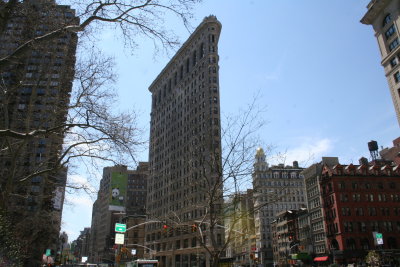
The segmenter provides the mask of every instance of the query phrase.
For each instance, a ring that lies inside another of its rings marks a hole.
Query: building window
[[[381,189],[383,189],[383,183],[381,182],[378,183],[378,188]]]
[[[190,61],[188,58],[186,61],[186,73],[189,73],[190,67]]]
[[[400,80],[400,73],[398,70],[394,75],[394,79],[397,84]]]
[[[390,62],[391,66],[393,67],[397,65],[397,58],[395,57],[391,59]]]
[[[183,64],[180,68],[180,79],[182,80],[183,79],[184,69]]]
[[[197,58],[196,51],[194,51],[193,54],[193,58],[192,62],[193,66],[195,66],[197,62]]]
[[[386,39],[389,39],[395,32],[396,31],[395,28],[394,24],[392,24],[385,33]]]
[[[394,49],[398,47],[399,43],[399,42],[398,38],[394,39],[389,45],[389,51],[393,51]]]
[[[339,190],[340,189],[345,189],[345,182],[342,181],[338,183]]]
[[[382,27],[385,27],[391,20],[391,14],[387,14],[383,20],[382,25]]]
[[[355,208],[356,214],[356,216],[363,216],[364,215],[363,210],[363,208]]]
[[[351,238],[346,240],[346,245],[347,249],[351,250],[355,250],[356,249],[356,245],[354,239]]]
[[[204,47],[204,43],[203,42],[200,46],[200,58],[203,58],[204,56],[204,49],[205,51]]]
[[[353,182],[352,185],[352,189],[356,190],[357,188],[358,190],[358,183],[357,182]]]

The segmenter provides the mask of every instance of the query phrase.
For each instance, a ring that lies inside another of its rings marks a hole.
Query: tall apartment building
[[[203,243],[213,251],[216,247],[215,242],[222,244],[224,231],[222,227],[212,228],[216,238],[210,236],[210,220],[222,212],[222,185],[220,171],[221,163],[219,85],[218,72],[218,44],[221,28],[220,22],[213,16],[208,16],[202,22],[161,72],[148,89],[152,94],[150,145],[149,157],[150,173],[148,188],[147,208],[149,219],[158,222],[146,225],[146,246],[150,248],[151,255],[159,259],[161,266],[208,266],[210,257],[204,248]],[[195,232],[190,231],[190,226],[201,221],[202,237],[199,239],[199,231]],[[167,228],[162,230],[163,224]]]
[[[257,249],[261,263],[267,266],[272,266],[274,262],[272,248],[272,238],[270,225],[275,219],[276,214],[283,211],[302,208],[306,207],[306,201],[304,178],[300,172],[304,169],[299,167],[297,161],[293,161],[293,166],[286,166],[282,164],[270,167],[266,161],[266,157],[262,148],[258,148],[255,157],[253,177],[253,182],[255,209],[255,223],[257,239]]]
[[[80,262],[82,258],[82,257],[86,257],[88,260],[90,245],[90,227],[85,227],[84,230],[80,231],[80,235],[78,237],[75,241],[76,241],[75,253],[76,257]]]
[[[321,162],[316,163],[305,169],[302,173],[304,175],[307,198],[308,215],[308,219],[310,223],[310,228],[307,232],[311,234],[309,238],[302,237],[305,239],[311,239],[312,246],[309,246],[305,249],[310,255],[314,255],[320,258],[328,256],[329,252],[326,241],[326,227],[324,221],[324,213],[322,203],[322,197],[320,185],[321,179],[322,168],[324,165],[331,166],[338,164],[338,158],[334,157],[323,157]]]
[[[128,170],[126,166],[121,165],[104,168],[97,199],[93,204],[89,260],[91,262],[114,262],[115,258],[115,251],[113,250],[115,243],[115,223],[126,221],[131,216],[143,216],[147,213],[145,208],[146,202],[148,167],[148,162],[140,162],[136,170]],[[137,229],[131,231],[135,233]],[[128,224],[128,228],[131,226]]]
[[[377,39],[382,59],[381,63],[384,68],[385,73],[388,83],[397,117],[399,123],[400,125],[400,59],[399,55],[400,49],[400,37],[399,33],[400,13],[400,0],[372,0],[367,7],[368,11],[361,20],[362,24],[372,25]]]
[[[3,135],[0,139],[0,183],[1,193],[0,202],[2,207],[6,207],[13,220],[13,224],[19,229],[15,236],[24,247],[28,259],[39,259],[44,250],[48,248],[56,249],[60,226],[66,176],[66,169],[50,172],[41,172],[56,167],[56,160],[62,149],[63,136],[61,132],[54,131],[53,133],[29,138],[18,139],[11,135],[7,137]],[[8,61],[2,61],[0,65],[0,130],[6,129],[23,134],[38,130],[47,130],[65,121],[74,72],[77,37],[75,33],[66,32],[48,40],[32,43],[20,56],[14,56]],[[11,54],[21,45],[29,40],[48,33],[67,24],[76,25],[79,21],[73,9],[65,5],[58,5],[52,0],[26,0],[17,2],[14,8],[4,13],[7,1],[0,3],[0,10],[3,15],[0,27],[0,58],[4,59]],[[33,173],[39,173],[32,177],[26,177]]]

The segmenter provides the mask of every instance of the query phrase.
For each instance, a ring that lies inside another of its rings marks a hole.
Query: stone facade
[[[400,0],[373,0],[367,5],[368,11],[361,20],[361,23],[369,25],[373,27],[378,43],[382,60],[381,63],[384,68],[385,73],[388,83],[398,121],[400,125],[400,59],[399,55],[400,49],[400,37],[399,33],[400,17]]]
[[[299,167],[297,161],[293,162],[293,166],[281,164],[270,167],[266,161],[266,157],[262,148],[259,148],[256,153],[254,166],[253,179],[255,219],[255,228],[257,239],[257,247],[258,257],[262,264],[266,266],[272,266],[274,262],[272,248],[272,238],[270,225],[275,219],[276,214],[283,211],[306,207],[306,200],[304,178],[301,172],[303,168]]]
[[[220,174],[221,160],[219,85],[218,46],[221,24],[213,15],[205,18],[149,87],[152,97],[150,144],[149,154],[150,176],[148,187],[147,208],[149,220],[155,222],[146,226],[146,245],[160,262],[160,266],[203,266],[209,263],[209,255],[202,247],[206,246],[213,250],[216,246],[212,242],[222,243],[224,233],[223,228],[215,229],[215,238],[210,238],[209,226],[211,218],[222,212],[222,193],[210,194],[211,190],[222,190],[222,183]],[[202,230],[194,233],[190,230],[192,224],[199,223]]]

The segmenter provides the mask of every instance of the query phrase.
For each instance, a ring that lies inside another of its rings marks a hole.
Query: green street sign
[[[124,224],[116,223],[115,226],[115,230],[116,232],[120,232],[122,233],[126,232],[126,224]]]
[[[45,255],[47,256],[51,256],[51,249],[46,249],[46,251]]]

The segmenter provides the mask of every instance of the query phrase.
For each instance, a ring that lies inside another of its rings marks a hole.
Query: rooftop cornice
[[[374,21],[376,19],[377,15],[381,13],[382,9],[383,9],[388,5],[391,0],[372,0],[367,6],[368,10],[367,12],[364,16],[360,21],[362,23],[367,25],[371,25]]]

